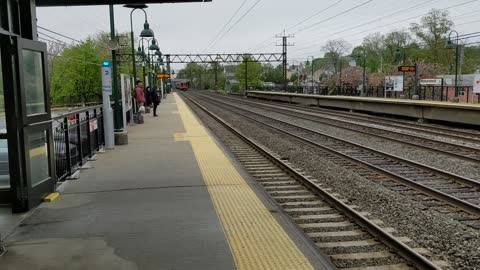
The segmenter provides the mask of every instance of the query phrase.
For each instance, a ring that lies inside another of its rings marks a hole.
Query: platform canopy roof
[[[122,4],[152,4],[173,3],[179,3],[202,2],[212,2],[212,0],[139,0],[82,0],[35,0],[37,6],[41,7],[52,6],[78,6],[99,5]]]

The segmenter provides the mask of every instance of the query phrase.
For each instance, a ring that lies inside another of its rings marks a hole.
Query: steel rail
[[[397,239],[391,234],[387,232],[377,225],[363,216],[358,212],[330,194],[324,189],[320,187],[293,168],[272,154],[266,149],[246,136],[227,122],[197,102],[185,95],[182,95],[219,123],[242,140],[260,153],[265,157],[287,172],[310,190],[350,218],[376,238],[382,243],[396,251],[396,253],[406,260],[422,270],[442,270],[426,258],[402,242]]]
[[[229,108],[222,106],[225,109],[233,113],[270,128],[327,151],[331,153],[361,165],[396,180],[401,183],[447,203],[473,215],[480,217],[480,207],[478,206],[445,193],[416,182],[415,181],[367,162],[340,152],[332,148],[302,137],[290,132],[260,121],[256,119],[234,111]],[[460,183],[469,185],[471,187],[480,190],[480,182],[424,165],[393,155],[364,146],[328,135],[320,132],[299,126],[285,122],[256,113],[252,112],[247,112],[254,114],[300,129],[315,133],[337,141],[357,147],[363,150],[369,151],[385,157],[393,159],[399,162],[402,162],[420,169],[426,170],[451,179]],[[245,109],[239,108],[238,109],[246,111]],[[221,105],[215,104],[217,106]]]
[[[283,104],[279,103],[283,107],[297,109],[315,113],[324,113],[330,115],[339,117],[340,116],[357,120],[359,120],[374,124],[378,124],[380,123],[386,126],[397,128],[410,129],[416,131],[420,131],[433,134],[462,140],[467,141],[475,141],[480,143],[480,133],[471,132],[455,129],[431,126],[421,125],[423,124],[413,124],[402,120],[396,119],[389,119],[387,120],[380,117],[368,115],[354,115],[351,113],[339,111],[336,111],[318,107],[319,108],[309,108],[301,106]],[[263,102],[259,102],[251,101],[253,102],[268,105]],[[417,127],[413,126],[417,125]],[[395,122],[397,123],[390,123]]]
[[[343,129],[365,134],[376,137],[390,140],[409,145],[444,154],[472,162],[480,162],[480,149],[434,139],[409,134],[405,134],[397,131],[387,130],[380,128],[339,119],[325,118],[312,111],[308,110],[302,111],[302,109],[298,110],[289,107],[285,107],[255,102],[251,102],[234,98],[227,98],[229,99],[239,101],[249,105],[255,107],[270,111],[279,111],[283,114],[314,122],[332,126]],[[366,129],[377,130],[383,133],[387,132],[404,138],[402,139],[389,137],[389,136],[367,131],[360,129]],[[324,119],[325,120],[313,119],[284,112],[289,111],[299,114],[302,114]],[[354,128],[339,124],[331,123],[337,121],[355,126],[358,128]],[[445,150],[440,148],[438,144],[445,145],[451,148],[455,148],[457,149]],[[434,145],[423,144],[417,140],[426,140]],[[372,121],[365,121],[374,124],[379,124]],[[343,117],[343,116],[331,114],[336,117]],[[465,151],[467,154],[461,154],[460,151]],[[409,137],[413,141],[408,141]],[[449,136],[444,134],[443,134],[443,136]]]

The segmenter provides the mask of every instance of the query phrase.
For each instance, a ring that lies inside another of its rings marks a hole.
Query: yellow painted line
[[[42,200],[45,202],[51,202],[58,198],[60,194],[56,192],[54,193],[52,193],[47,196]]]
[[[257,270],[274,269],[295,270],[313,269],[310,263],[264,205],[247,183],[241,176],[225,154],[209,135],[205,129],[197,120],[182,99],[174,92],[175,99],[186,131],[186,137],[190,142],[216,211],[222,225],[238,270]]]

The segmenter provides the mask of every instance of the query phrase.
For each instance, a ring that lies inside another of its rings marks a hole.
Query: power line
[[[49,53],[48,55],[50,56],[63,58],[70,61],[79,62],[92,65],[101,66],[102,66],[101,64],[92,62],[86,61],[80,59],[67,57],[64,56],[51,54]]]
[[[387,18],[401,14],[405,14],[405,12],[418,7],[424,5],[433,1],[439,1],[437,0],[429,0],[419,4],[406,8],[400,11],[394,12],[389,14],[375,19],[365,23],[346,29],[336,32],[330,35],[334,35],[342,33],[355,29],[360,28],[360,27],[374,23],[385,18]]]
[[[399,23],[404,23],[404,22],[409,20],[418,18],[430,14],[428,13],[424,13],[426,14],[422,14],[404,19],[400,20],[384,25],[365,30],[348,35],[339,37],[338,39],[354,36],[360,34],[381,28],[393,25]],[[446,10],[478,1],[479,0],[474,0],[472,1],[467,2],[460,4],[454,5],[443,9],[441,10]],[[323,35],[312,41],[315,42],[319,40],[322,40],[323,38],[335,35],[340,32],[336,32],[338,33],[327,34],[329,35]],[[477,11],[470,12],[453,17],[454,18],[460,17],[463,16],[477,12],[479,12],[479,10],[475,10]],[[305,47],[301,47],[297,50],[311,47],[320,45],[322,44],[313,44]],[[356,28],[355,26],[354,28],[348,29],[346,30],[350,30]],[[470,22],[468,23],[473,23],[478,21],[473,21],[475,22]]]
[[[358,5],[334,15],[323,20],[315,23],[299,30],[294,33],[295,34],[299,33],[316,26],[320,24],[333,19],[337,17],[347,13],[363,6],[375,0],[369,0],[367,1],[362,3]],[[254,50],[255,51],[256,51],[269,45],[275,43],[273,42],[268,44]]]
[[[233,19],[243,7],[246,3],[249,0],[244,0],[242,4],[240,5],[227,22],[221,29],[217,34],[213,40],[208,44],[208,46],[210,50],[211,46],[215,41],[221,34],[232,21]]]
[[[224,32],[224,33],[212,46],[212,48],[221,40],[239,23],[240,22],[258,5],[262,0],[257,0],[254,5],[249,8],[234,24],[230,26],[226,32]]]
[[[339,4],[345,0],[339,0],[331,5],[319,11],[305,19],[301,21],[286,30],[288,31],[296,27],[313,18],[335,6]]]
[[[287,31],[292,29],[300,25],[314,17],[315,17],[324,12],[344,1],[345,0],[340,0],[327,7],[322,9],[314,14],[304,19],[292,26],[287,29]],[[255,48],[262,45],[266,42],[270,40],[271,38],[275,38],[275,36],[271,37],[270,37],[256,45],[252,47],[253,48],[248,51],[252,51],[254,52],[260,49],[257,48],[256,50]],[[274,43],[276,41],[272,42],[267,45],[260,47],[262,48]]]
[[[362,3],[344,11],[320,21],[308,26],[297,31],[293,34],[297,34],[300,32],[302,32],[318,25],[325,22],[335,18],[342,15],[359,8],[366,5],[370,3],[375,0],[369,0],[367,1]]]
[[[46,31],[57,35],[74,41],[79,43],[83,43],[83,41],[78,40],[62,34],[49,29],[45,28],[41,26],[37,26],[38,28]]]

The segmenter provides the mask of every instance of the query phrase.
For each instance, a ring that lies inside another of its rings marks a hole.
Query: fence
[[[60,115],[53,118],[54,122],[53,130],[54,138],[54,149],[57,181],[63,181],[74,173],[80,167],[86,163],[88,159],[93,157],[105,144],[104,133],[103,111],[101,106],[95,106]]]

